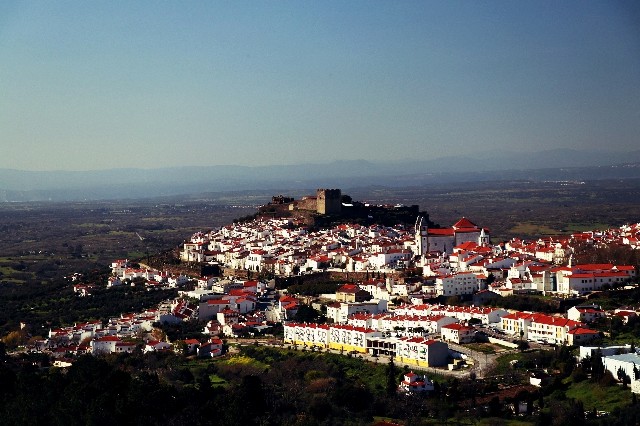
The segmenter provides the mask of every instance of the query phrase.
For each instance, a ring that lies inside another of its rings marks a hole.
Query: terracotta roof
[[[464,217],[457,222],[453,225],[453,228],[457,230],[463,228],[478,228],[476,224],[475,224],[466,218]]]

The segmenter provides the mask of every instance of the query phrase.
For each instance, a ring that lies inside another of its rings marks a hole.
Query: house
[[[219,336],[222,331],[222,327],[218,321],[216,320],[212,320],[208,322],[207,323],[204,328],[202,333],[204,334],[208,334],[214,336]]]
[[[275,306],[270,306],[265,310],[266,320],[277,323],[293,319],[297,312],[299,308],[299,304],[298,300],[294,297],[286,295],[282,295]]]
[[[615,317],[617,317],[621,319],[624,324],[627,324],[631,318],[635,318],[637,315],[635,311],[631,310],[620,310],[616,309],[613,315]]]
[[[415,306],[404,305],[393,311],[398,314],[422,316],[441,315],[455,318],[459,321],[469,321],[473,319],[479,320],[483,324],[499,323],[502,317],[508,315],[508,311],[498,308],[494,308],[471,306],[455,306],[433,305],[413,305]]]
[[[215,338],[206,343],[205,343],[197,349],[197,353],[198,357],[216,357],[222,355],[223,345],[223,341],[218,338]]]
[[[539,313],[519,312],[516,311],[502,318],[502,330],[509,335],[527,340],[551,344],[574,344],[579,345],[591,342],[599,337],[599,333],[589,329],[581,322],[559,316],[552,316]],[[576,316],[581,313],[575,309]]]
[[[196,339],[188,339],[183,342],[186,346],[187,350],[187,353],[191,354],[197,352],[197,349],[200,345],[200,341]]]
[[[205,301],[199,303],[198,316],[199,321],[207,321],[216,318],[218,313],[228,309],[232,308],[234,304],[227,299],[221,298],[219,299],[209,299]]]
[[[399,392],[407,393],[426,392],[434,390],[434,385],[433,381],[428,380],[427,376],[421,376],[414,373],[411,371],[405,374],[403,379],[400,383],[398,387]]]
[[[359,285],[353,284],[343,284],[336,292],[336,300],[342,302],[364,302],[371,299],[371,294],[367,291],[360,289]]]
[[[567,311],[567,318],[576,321],[588,323],[595,321],[597,319],[605,317],[605,313],[600,307],[593,305],[595,306],[575,306],[571,308]]]
[[[122,342],[116,342],[115,347],[115,353],[132,353],[136,349],[137,345],[136,343],[130,342],[124,342],[120,341]]]
[[[469,343],[473,342],[475,335],[475,329],[471,327],[458,323],[445,325],[441,327],[441,335],[443,340],[451,342],[460,344]]]
[[[580,346],[591,343],[601,337],[598,331],[586,328],[578,327],[567,332],[567,344],[574,346]]]
[[[165,342],[154,340],[150,340],[146,342],[144,350],[145,353],[152,352],[167,351],[171,349],[171,344],[167,342]]]
[[[93,340],[90,342],[91,352],[94,355],[99,354],[116,353],[116,344],[122,341],[116,336],[104,336]]]

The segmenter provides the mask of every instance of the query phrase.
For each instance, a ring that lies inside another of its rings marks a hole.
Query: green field
[[[583,232],[593,230],[605,230],[611,227],[611,224],[601,223],[568,223],[565,228],[565,232],[569,233],[578,232]]]
[[[524,356],[520,353],[510,353],[498,357],[496,360],[496,364],[491,372],[492,375],[502,375],[506,374],[511,371],[513,371],[513,367],[511,366],[510,362],[514,360],[521,360]]]
[[[629,389],[624,389],[620,386],[616,385],[604,388],[586,380],[579,383],[572,383],[566,392],[566,396],[583,402],[585,411],[597,410],[610,412],[617,408],[631,404],[631,393]]]
[[[492,354],[496,353],[497,349],[499,346],[493,344],[487,343],[469,343],[471,344],[466,344],[465,346],[472,350],[479,352],[488,354]]]
[[[535,236],[554,235],[558,235],[563,233],[563,231],[559,229],[555,229],[550,227],[546,225],[529,222],[524,222],[516,225],[509,230],[510,233],[515,236]]]

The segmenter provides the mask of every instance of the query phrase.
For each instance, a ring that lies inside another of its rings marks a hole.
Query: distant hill
[[[215,191],[230,191],[279,188],[287,190],[322,187],[346,187],[376,185],[395,187],[428,185],[433,183],[512,180],[575,180],[640,178],[640,151],[626,152],[599,152],[560,149],[540,152],[491,152],[453,157],[429,158],[390,162],[372,162],[361,160],[345,160],[322,164],[316,163],[275,166],[230,166],[184,167],[153,169],[116,169],[93,171],[50,171],[40,172],[0,169],[0,202],[120,199],[190,194]]]

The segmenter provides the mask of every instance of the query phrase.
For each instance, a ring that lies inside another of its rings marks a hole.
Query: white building
[[[462,272],[456,274],[439,277],[436,278],[435,283],[435,291],[438,296],[446,296],[465,295],[472,294],[482,289],[480,283],[476,274],[469,272]]]
[[[449,324],[442,327],[441,330],[442,339],[445,341],[451,342],[459,344],[470,343],[474,341],[475,335],[475,329],[458,323],[452,323],[454,324]]]
[[[618,379],[618,370],[621,369],[630,378],[632,382],[640,380],[640,377],[635,377],[633,368],[640,369],[640,356],[636,353],[627,353],[625,354],[603,356],[602,359],[603,364],[606,370],[610,371],[614,378]]]
[[[421,376],[416,374],[412,371],[405,374],[403,379],[400,383],[398,387],[398,391],[406,393],[428,392],[434,390],[434,383],[425,376]]]
[[[570,267],[558,268],[556,275],[557,287],[558,293],[570,295],[580,295],[599,290],[604,286],[620,285],[636,277],[636,272],[633,267],[624,265],[618,266],[611,264],[586,264]]]
[[[375,356],[382,355],[394,357],[394,362],[422,367],[434,367],[447,365],[449,357],[449,351],[447,343],[430,339],[426,339],[421,337],[411,337],[394,338],[374,337],[368,339],[367,346],[367,350],[370,354]]]
[[[353,314],[366,312],[372,314],[382,313],[387,311],[387,300],[375,300],[373,299],[367,302],[338,302],[327,305],[327,312],[326,314],[327,318],[337,324],[348,323],[348,317]]]

